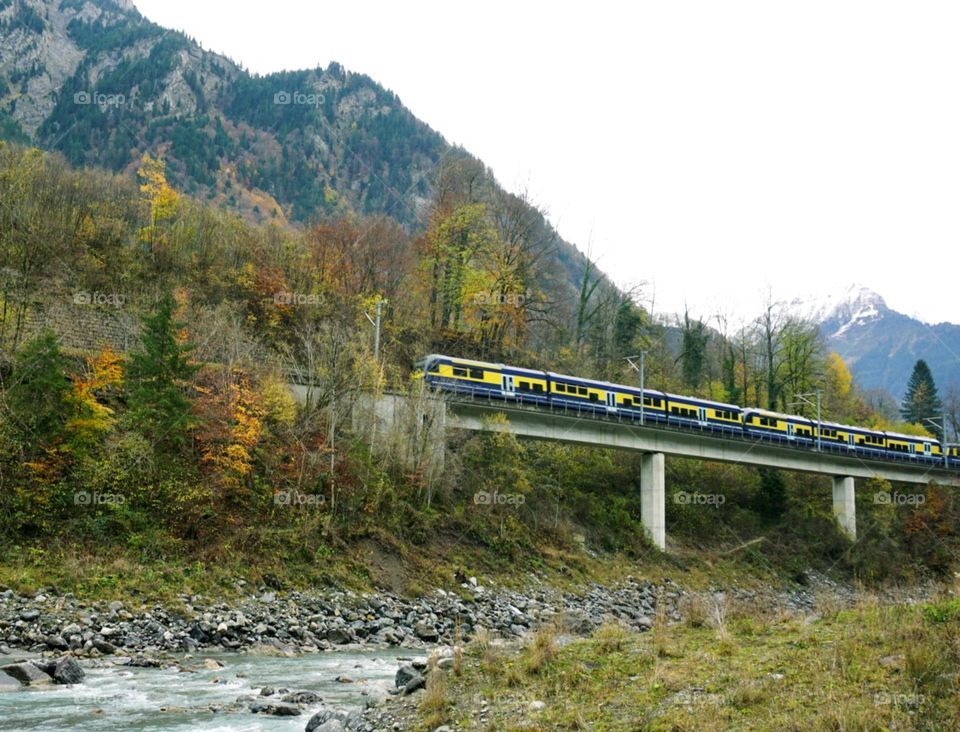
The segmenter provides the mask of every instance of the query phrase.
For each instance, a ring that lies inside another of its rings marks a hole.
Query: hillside
[[[184,34],[160,27],[142,16],[130,2],[109,0],[1,0],[0,15],[0,137],[62,152],[74,166],[94,166],[132,175],[144,151],[164,157],[172,186],[179,190],[240,212],[250,220],[310,223],[329,216],[386,214],[409,229],[423,229],[440,168],[449,161],[472,158],[408,112],[397,96],[365,76],[332,63],[329,67],[256,76],[224,56],[205,50]],[[555,242],[554,254],[569,283],[578,283],[585,259],[573,246],[559,238],[539,211],[530,207],[538,227]]]

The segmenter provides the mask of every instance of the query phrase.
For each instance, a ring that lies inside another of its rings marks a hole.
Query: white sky
[[[419,118],[487,163],[507,189],[527,189],[565,238],[597,257],[601,267],[622,285],[646,280],[658,312],[684,309],[706,317],[721,308],[733,314],[757,315],[769,287],[777,300],[860,282],[881,293],[891,307],[932,322],[960,320],[960,298],[956,297],[960,201],[960,4],[945,2],[739,2],[559,2],[487,0],[483,3],[367,1],[134,0],[141,13],[163,26],[175,27],[259,73],[340,63],[391,88]]]

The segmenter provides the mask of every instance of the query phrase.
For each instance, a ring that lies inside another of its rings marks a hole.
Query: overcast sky
[[[206,48],[223,53],[257,73],[328,65],[333,59],[388,86],[422,120],[487,163],[507,189],[528,191],[565,238],[592,254],[620,285],[646,281],[657,311],[690,311],[707,317],[719,309],[749,315],[758,314],[769,288],[779,299],[860,282],[883,295],[890,306],[932,322],[960,320],[958,237],[960,233],[960,42],[960,4],[944,2],[610,2],[576,3],[488,0],[484,3],[257,0],[134,0],[142,13],[159,24],[184,30]]]

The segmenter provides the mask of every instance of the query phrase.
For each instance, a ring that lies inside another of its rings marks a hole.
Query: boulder
[[[403,688],[402,695],[406,696],[425,687],[426,683],[426,679],[422,676],[418,676],[410,680]]]
[[[24,662],[0,667],[0,671],[10,677],[14,678],[23,685],[40,685],[52,683],[52,678],[32,663]]]
[[[40,615],[40,611],[35,608],[25,608],[19,612],[19,618],[24,621],[29,622],[37,619]]]
[[[343,720],[345,715],[330,709],[323,709],[318,712],[308,721],[305,732],[345,732],[345,728]]]
[[[400,667],[396,673],[395,682],[396,686],[401,689],[405,687],[408,682],[412,679],[421,676],[421,675],[414,666],[408,664]]]
[[[251,703],[249,708],[251,712],[276,716],[299,716],[301,712],[300,708],[296,705],[282,702],[272,701],[256,701]]]
[[[58,684],[77,684],[82,682],[85,676],[85,672],[77,661],[73,658],[69,656],[64,656],[56,661],[52,674],[53,680]]]

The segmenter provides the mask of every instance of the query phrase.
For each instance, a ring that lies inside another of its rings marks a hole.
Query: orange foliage
[[[253,469],[253,450],[262,438],[264,410],[259,396],[252,387],[246,374],[237,369],[228,375],[216,369],[208,368],[199,374],[198,397],[195,407],[202,420],[202,426],[195,436],[199,447],[201,464],[213,473],[221,487],[234,492],[244,486]],[[224,376],[228,377],[224,385]]]

